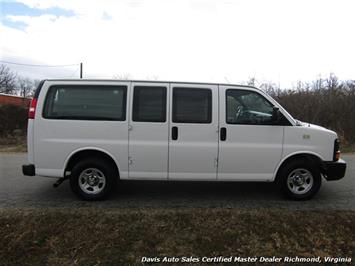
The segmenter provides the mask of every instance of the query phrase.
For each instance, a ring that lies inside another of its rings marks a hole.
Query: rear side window
[[[166,99],[167,91],[166,87],[157,87],[139,86],[134,87],[133,106],[133,111],[132,120],[138,122],[166,122]]]
[[[56,85],[49,88],[45,102],[43,113],[43,118],[54,119],[89,120],[105,120],[124,121],[126,118],[126,101],[127,87],[125,86],[88,85]]]
[[[178,123],[211,123],[212,119],[212,92],[210,89],[190,88],[183,88],[175,87],[173,90],[173,122]]]

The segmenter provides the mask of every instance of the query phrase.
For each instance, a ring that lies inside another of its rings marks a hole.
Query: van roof
[[[240,87],[251,88],[259,90],[262,90],[254,86],[238,84],[223,83],[205,82],[199,82],[179,81],[168,81],[148,80],[131,80],[111,79],[46,79],[42,81],[95,81],[110,82],[114,81],[125,82],[136,82],[155,83],[167,83],[186,84],[194,84],[213,85],[232,86],[236,86]]]

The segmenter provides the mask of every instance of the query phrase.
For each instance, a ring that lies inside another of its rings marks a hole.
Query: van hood
[[[325,127],[320,126],[313,124],[304,122],[300,122],[301,126],[306,127],[308,127],[316,129],[327,130]]]
[[[336,135],[337,135],[336,132],[333,131],[321,126],[309,123],[303,122],[298,120],[296,121],[298,126],[306,127],[312,129],[323,131],[324,131],[335,134]]]

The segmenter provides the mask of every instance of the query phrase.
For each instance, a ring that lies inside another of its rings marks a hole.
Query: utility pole
[[[83,64],[81,61],[80,66],[80,79],[84,78],[83,77]]]

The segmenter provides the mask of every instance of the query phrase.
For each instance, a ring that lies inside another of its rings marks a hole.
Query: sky
[[[37,79],[52,78],[79,78],[79,65],[82,61],[84,78],[121,78],[230,83],[240,83],[253,77],[262,81],[273,82],[283,87],[293,86],[298,80],[309,81],[334,73],[341,79],[355,79],[355,0],[179,0],[175,1],[163,0],[103,0],[99,1],[67,0],[0,0],[0,60],[28,64],[51,65],[73,65],[64,67],[33,67],[14,65],[8,65],[12,69],[22,75]]]

